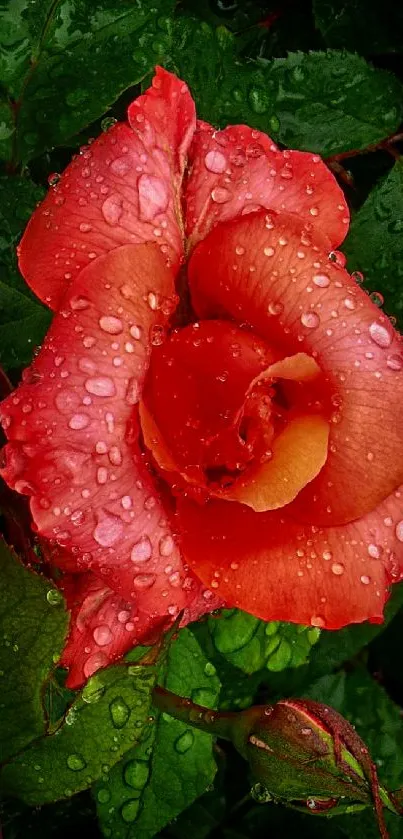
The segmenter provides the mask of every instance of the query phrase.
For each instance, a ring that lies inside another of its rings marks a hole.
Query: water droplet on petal
[[[139,574],[134,577],[133,584],[137,589],[144,590],[151,588],[155,582],[156,578],[156,574]]]
[[[325,626],[325,621],[323,617],[319,616],[312,616],[310,622],[312,626],[319,628],[324,628]]]
[[[140,176],[138,183],[139,203],[139,210],[140,218],[144,221],[152,221],[157,214],[165,212],[168,206],[169,200],[169,195],[167,186],[161,178],[152,175],[144,174]]]
[[[112,194],[106,198],[101,207],[102,214],[105,220],[109,225],[113,226],[117,225],[121,217],[123,210],[123,201],[122,197],[116,194]]]
[[[111,515],[107,513],[104,513],[102,518],[98,523],[93,533],[93,536],[96,542],[103,547],[108,547],[116,543],[123,533],[123,522],[116,516]]]
[[[77,430],[81,430],[87,427],[90,421],[89,416],[85,414],[75,413],[70,419],[68,424],[71,429]]]
[[[305,327],[311,329],[318,328],[320,321],[319,315],[315,312],[305,312],[300,316],[301,324]]]
[[[83,668],[84,676],[88,678],[99,669],[108,665],[108,656],[103,652],[98,652],[91,655],[86,661]],[[84,701],[93,701],[88,699]]]
[[[121,319],[113,316],[102,316],[99,320],[99,324],[102,330],[112,335],[116,335],[122,333],[123,327]]]
[[[345,570],[344,564],[340,563],[333,563],[331,567],[331,569],[334,575],[339,576],[343,574]]]
[[[403,519],[396,524],[395,530],[395,534],[398,541],[403,542]]]
[[[111,643],[113,636],[111,631],[109,627],[105,624],[96,627],[93,631],[93,636],[95,643],[99,646],[105,646]]]
[[[47,181],[48,179],[48,182],[49,186],[53,187],[57,185],[60,180],[61,176],[59,173],[54,172],[49,175]]]
[[[373,322],[369,328],[370,337],[379,347],[386,348],[390,346],[392,342],[392,337],[388,330],[383,326],[377,322]]]
[[[368,555],[372,558],[376,559],[380,559],[382,552],[382,548],[375,544],[369,544],[367,549]]]
[[[403,357],[402,355],[394,354],[396,355],[392,355],[388,356],[387,361],[387,366],[391,369],[395,371],[399,371],[402,370],[403,366]]]
[[[231,192],[227,189],[223,187],[216,187],[211,191],[211,196],[212,200],[216,203],[221,204],[225,203],[230,200],[232,196]]]
[[[313,276],[313,282],[317,287],[324,288],[328,287],[330,283],[330,279],[328,275],[323,273],[318,273]]]
[[[225,156],[219,151],[215,150],[210,150],[206,155],[204,160],[206,168],[211,172],[219,174],[225,171],[227,164]]]
[[[152,546],[149,537],[146,535],[134,544],[134,545],[131,551],[131,560],[137,564],[148,561],[152,555]]]
[[[268,312],[269,314],[274,316],[279,315],[283,312],[284,307],[282,303],[278,301],[271,301],[268,306]]]
[[[159,545],[159,549],[161,556],[167,557],[171,555],[175,547],[173,537],[168,534],[161,538]]]
[[[384,300],[383,295],[379,292],[374,291],[370,293],[370,299],[374,305],[378,307],[379,308],[381,308],[384,302]]]
[[[115,385],[112,379],[108,377],[96,377],[87,379],[84,386],[87,391],[92,394],[101,397],[109,397],[114,396],[116,392]]]

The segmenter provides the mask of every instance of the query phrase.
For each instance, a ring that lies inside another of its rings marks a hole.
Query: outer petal
[[[318,155],[296,151],[280,151],[266,135],[242,125],[229,127],[222,131],[215,131],[213,127],[205,123],[198,123],[198,129],[191,146],[189,158],[191,170],[185,191],[186,209],[186,229],[192,245],[204,238],[212,227],[221,222],[263,208],[296,214],[303,220],[310,223],[329,240],[329,250],[342,242],[348,230],[349,212],[344,196],[333,175]]]
[[[140,599],[137,604],[132,600],[126,601],[106,585],[104,581],[89,572],[84,574],[63,578],[63,590],[71,613],[69,637],[60,662],[62,666],[69,668],[69,674],[66,683],[68,687],[75,688],[79,686],[96,671],[117,659],[138,644],[150,644],[155,642],[163,631],[171,624],[179,613],[179,608],[173,609],[167,614],[155,614],[147,609],[147,601]],[[220,607],[221,603],[216,595],[205,589],[193,575],[189,573],[187,581],[188,605],[185,609],[181,626],[197,619],[206,612]]]
[[[284,510],[258,514],[242,505],[213,501],[202,507],[189,501],[180,501],[179,514],[185,557],[204,583],[215,590],[229,606],[236,606],[265,620],[283,620],[333,629],[368,619],[378,621],[382,619],[388,584],[403,578],[403,493],[399,490],[380,505],[376,510],[359,520],[344,526],[323,529],[295,523]]]
[[[203,317],[225,316],[250,324],[255,331],[287,355],[301,351],[314,356],[326,377],[328,392],[334,407],[327,462],[316,479],[304,489],[293,503],[292,515],[319,524],[337,524],[357,518],[375,507],[403,481],[403,463],[400,455],[403,436],[403,413],[401,409],[403,394],[403,361],[401,339],[388,320],[342,268],[329,261],[323,251],[323,240],[310,238],[298,221],[291,216],[271,217],[256,213],[216,229],[197,248],[190,262],[190,280],[194,306]]]
[[[124,246],[99,259],[84,270],[66,297],[62,311],[55,318],[42,350],[28,372],[29,378],[2,405],[1,416],[10,441],[4,477],[16,490],[31,496],[31,509],[35,524],[41,534],[68,548],[77,561],[77,570],[91,569],[104,576],[108,585],[127,599],[141,600],[151,614],[161,615],[186,606],[185,575],[180,555],[174,541],[161,495],[150,474],[138,444],[137,403],[148,366],[150,347],[154,326],[160,331],[167,319],[168,303],[172,302],[173,278],[155,244]]]
[[[158,67],[152,87],[129,107],[130,128],[128,124],[117,124],[98,138],[70,163],[57,184],[53,186],[30,220],[19,248],[19,266],[27,282],[38,297],[55,310],[59,307],[66,288],[92,259],[126,243],[156,242],[170,265],[177,266],[182,254],[180,191],[187,150],[195,127],[194,104],[185,83]]]

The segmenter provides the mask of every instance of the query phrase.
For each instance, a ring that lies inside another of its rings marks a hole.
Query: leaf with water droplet
[[[13,552],[0,541],[0,690],[1,702],[0,727],[1,759],[5,760],[26,746],[45,731],[46,722],[42,700],[43,685],[54,666],[54,656],[59,657],[67,628],[68,618],[61,595],[57,607],[49,601],[49,595],[59,598],[59,592],[50,586],[49,581],[23,566]]]
[[[111,770],[108,780],[100,782],[95,791],[98,814],[104,835],[123,836],[127,839],[150,839],[198,797],[213,780],[216,769],[212,751],[213,742],[210,736],[155,710],[155,723],[146,730],[140,743],[134,748]],[[160,678],[169,690],[185,696],[190,696],[210,707],[216,707],[220,684],[214,669],[207,666],[209,662],[193,634],[184,628],[167,652],[167,660],[160,665]]]
[[[374,188],[361,208],[354,216],[349,233],[343,248],[348,258],[348,270],[353,271],[361,271],[364,275],[366,288],[372,292],[371,297],[377,306],[383,297],[386,311],[390,314],[396,314],[401,325],[403,313],[403,293],[402,288],[403,268],[403,229],[400,223],[403,218],[403,162],[398,160],[387,176]]]
[[[141,738],[149,720],[151,697],[156,675],[155,667],[149,666],[139,667],[136,674],[131,673],[130,664],[113,665],[95,674],[75,697],[64,719],[56,730],[37,740],[4,767],[1,776],[2,788],[9,794],[16,795],[31,805],[38,805],[65,797],[67,788],[70,795],[87,788],[104,776],[104,765],[112,766]],[[39,764],[41,771],[41,783],[36,768]],[[106,789],[104,780],[99,788]],[[47,606],[54,613],[54,607]]]
[[[153,4],[112,0],[95,5],[87,2],[77,4],[64,0],[55,3],[50,0],[22,0],[18,6],[18,14],[6,13],[6,20],[2,20],[0,39],[0,73],[5,90],[19,103],[14,150],[20,159],[27,160],[54,146],[61,145],[103,114],[119,96],[123,90],[141,81],[162,57],[169,44],[169,35],[158,26],[159,17],[172,13],[174,0],[153,0]],[[4,151],[10,153],[5,140]],[[2,111],[0,107],[0,132]]]
[[[208,623],[213,643],[217,651],[233,665],[248,674],[253,674],[265,667],[276,672],[286,668],[298,667],[308,660],[312,646],[317,642],[320,633],[316,630],[294,624],[271,622],[267,623],[239,610],[223,610],[220,619],[210,618]]]

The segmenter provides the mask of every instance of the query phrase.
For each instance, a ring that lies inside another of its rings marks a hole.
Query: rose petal
[[[263,208],[293,213],[327,237],[329,245],[328,250],[340,244],[348,233],[349,211],[342,191],[331,172],[317,154],[295,151],[279,151],[267,135],[243,125],[230,126],[222,131],[217,131],[209,124],[198,122],[197,129],[189,154],[191,172],[185,189],[186,211],[186,229],[192,246],[205,237],[212,227],[223,221]]]
[[[329,425],[323,417],[316,415],[308,415],[293,418],[272,442],[272,458],[268,461],[251,467],[245,476],[236,480],[228,492],[228,500],[234,500],[247,505],[257,512],[262,512],[282,507],[290,503],[305,486],[317,476],[326,461],[328,449]],[[226,497],[227,493],[223,491],[222,496]]]
[[[186,154],[195,126],[194,104],[185,83],[158,67],[152,87],[129,107],[129,124],[117,124],[98,138],[72,161],[30,219],[19,248],[19,266],[28,284],[40,299],[54,309],[58,308],[66,288],[92,259],[126,243],[157,242],[169,265],[177,266],[183,251],[181,224],[180,191]]]
[[[172,608],[168,614],[154,614],[148,607],[147,597],[140,596],[136,601],[123,599],[107,586],[103,580],[89,572],[64,578],[62,584],[68,607],[71,611],[69,634],[59,665],[69,668],[69,673],[66,682],[67,687],[77,688],[96,671],[117,659],[134,647],[140,644],[148,645],[156,642],[161,634],[175,620],[179,613],[179,607]],[[220,607],[221,603],[216,595],[209,591],[190,573],[187,577],[187,587],[188,603],[181,621],[181,627],[197,619],[206,612]],[[166,540],[166,550],[170,546]]]
[[[298,524],[287,514],[292,508],[258,514],[243,505],[212,501],[203,507],[188,500],[180,500],[178,512],[185,557],[199,577],[219,594],[228,606],[238,607],[265,620],[281,620],[334,629],[368,619],[378,621],[382,619],[388,584],[403,577],[403,493],[399,490],[384,501],[378,508],[361,519],[341,527],[323,528]]]
[[[319,524],[338,524],[357,518],[375,507],[403,481],[403,463],[400,455],[403,436],[403,414],[400,406],[403,396],[403,362],[401,338],[387,319],[341,267],[328,260],[320,237],[309,237],[300,222],[291,216],[266,217],[264,213],[257,213],[215,229],[198,247],[191,258],[189,270],[193,304],[201,317],[226,316],[251,325],[255,332],[287,355],[302,351],[314,357],[324,373],[333,406],[328,459],[317,478],[300,493],[293,505],[293,516]]]
[[[66,295],[61,312],[56,316],[41,351],[28,372],[28,379],[1,405],[1,416],[10,442],[5,451],[10,453],[3,472],[6,481],[18,491],[31,496],[31,511],[39,533],[66,547],[75,558],[78,570],[92,570],[104,576],[106,584],[127,599],[144,598],[150,613],[159,616],[187,607],[188,595],[183,587],[186,576],[178,549],[174,541],[162,498],[149,472],[138,443],[137,403],[148,366],[153,328],[164,329],[173,297],[173,278],[155,244],[118,248],[86,268]]]

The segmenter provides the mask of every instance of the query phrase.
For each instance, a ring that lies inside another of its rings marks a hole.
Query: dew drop
[[[139,203],[139,210],[140,218],[144,221],[152,221],[157,214],[165,212],[168,206],[169,200],[169,194],[166,184],[158,177],[152,175],[144,174],[140,176],[138,183]]]
[[[402,370],[403,366],[403,356],[401,355],[395,354],[397,355],[392,355],[388,356],[387,361],[387,366],[391,369],[395,371],[398,371]]]
[[[159,549],[161,556],[169,557],[173,552],[174,548],[174,542],[172,537],[168,534],[161,538],[159,545]]]
[[[99,669],[108,665],[108,656],[103,652],[98,652],[91,655],[86,661],[83,668],[84,675],[87,679],[92,675]],[[95,701],[86,699],[85,701]],[[84,694],[83,697],[84,700]]]
[[[370,293],[370,299],[374,305],[380,308],[383,306],[384,300],[383,295],[379,292],[374,291]]]
[[[123,533],[123,522],[116,516],[104,513],[102,518],[94,529],[93,536],[96,542],[103,547],[108,547],[116,543]]]
[[[271,315],[275,316],[280,315],[283,311],[284,307],[282,303],[278,301],[271,301],[268,306],[268,313]]]
[[[131,712],[130,708],[125,701],[122,696],[118,696],[112,700],[109,706],[109,710],[112,721],[114,727],[119,729],[123,728],[126,724],[130,716]]]
[[[174,744],[175,750],[180,754],[184,754],[189,751],[192,747],[194,742],[194,734],[192,730],[187,730],[177,738]]]
[[[362,575],[360,578],[361,583],[365,585],[368,585],[370,582],[370,577],[366,575]]]
[[[306,312],[301,314],[300,320],[302,325],[307,328],[314,329],[318,327],[320,320],[319,315],[315,312]]]
[[[72,754],[67,757],[67,767],[73,771],[79,771],[85,768],[87,764],[83,757],[76,753],[77,754]]]
[[[93,631],[93,636],[95,643],[99,646],[105,646],[111,643],[113,639],[113,635],[109,627],[105,624],[96,627]]]
[[[112,379],[108,377],[103,377],[99,376],[101,377],[96,377],[87,379],[84,386],[88,393],[101,397],[109,397],[114,396],[116,392],[115,385]]]
[[[396,524],[395,531],[396,538],[397,538],[399,542],[403,542],[403,519]]]
[[[204,161],[206,167],[210,172],[218,174],[224,172],[227,166],[227,162],[225,157],[220,151],[214,150],[210,150],[206,155]]]
[[[106,198],[102,205],[101,210],[103,216],[106,222],[111,226],[117,225],[121,217],[123,210],[123,201],[122,197],[116,194],[112,194]]]
[[[136,589],[145,590],[150,588],[154,585],[156,578],[156,574],[139,574],[134,577],[133,584]]]
[[[381,558],[382,550],[380,547],[375,544],[369,544],[367,550],[368,555],[372,558],[376,559],[380,559]]]
[[[137,564],[148,561],[152,555],[152,546],[149,537],[146,535],[134,544],[131,553],[131,560]]]
[[[392,337],[387,329],[383,326],[377,322],[373,322],[369,327],[369,333],[371,338],[379,347],[383,348],[387,348],[391,345],[392,341]]]
[[[49,186],[53,187],[57,185],[61,179],[61,175],[58,173],[54,172],[49,175],[47,180],[49,185]]]
[[[99,320],[99,325],[103,331],[113,335],[121,334],[123,327],[121,319],[113,316],[102,316]]]
[[[330,283],[330,279],[328,275],[323,273],[318,273],[313,276],[313,283],[318,287],[322,288],[326,288],[328,287]]]
[[[337,576],[341,576],[344,573],[345,569],[344,565],[341,563],[333,563],[331,567],[332,573]]]
[[[73,311],[86,310],[90,305],[90,301],[85,297],[77,295],[70,298],[69,303],[70,307]]]
[[[132,377],[128,382],[125,398],[127,405],[135,405],[139,401],[140,395],[140,387],[138,382],[136,378]]]
[[[227,189],[223,187],[215,187],[211,193],[211,197],[214,202],[218,204],[223,204],[230,200],[232,196],[231,192]]]
[[[274,247],[268,246],[264,248],[264,254],[268,257],[270,257],[274,255],[275,251]]]
[[[85,414],[75,413],[70,419],[68,424],[71,429],[77,430],[81,430],[87,427],[90,421],[89,417]]]
[[[124,769],[124,779],[127,785],[137,789],[142,790],[147,782],[150,772],[150,764],[144,760],[133,759],[127,763]]]
[[[319,628],[324,628],[325,626],[325,621],[323,617],[319,616],[312,616],[310,622],[312,626]]]

